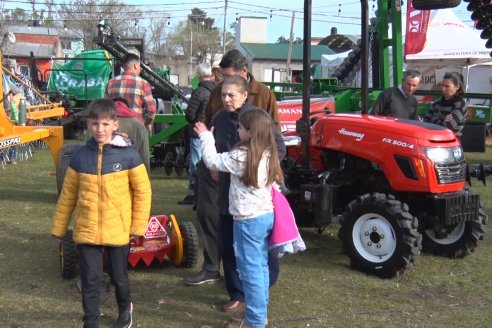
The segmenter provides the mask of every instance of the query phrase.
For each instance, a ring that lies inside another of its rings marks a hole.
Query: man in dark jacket
[[[205,122],[205,107],[208,101],[211,92],[215,85],[212,75],[212,69],[210,65],[206,63],[201,63],[196,66],[196,72],[199,82],[198,87],[192,92],[189,104],[185,112],[185,119],[189,122],[190,136],[190,150],[191,154],[189,164],[189,175],[188,194],[183,200],[178,202],[178,204],[185,205],[191,205],[195,203],[195,179],[196,165],[201,158],[200,147],[200,142],[197,134],[193,130],[195,123],[200,121]]]
[[[400,118],[409,119],[417,119],[417,99],[413,94],[417,89],[421,81],[421,73],[414,69],[410,69],[405,71],[402,84],[397,87],[392,87],[384,90],[378,97],[370,113],[376,115]]]

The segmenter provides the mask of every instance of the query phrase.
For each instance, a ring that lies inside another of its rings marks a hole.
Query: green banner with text
[[[48,90],[58,92],[67,95],[76,97],[81,100],[87,99],[91,100],[104,97],[105,88],[112,71],[111,58],[106,50],[91,50],[81,52],[64,64],[53,63],[53,70],[50,75],[48,83]]]

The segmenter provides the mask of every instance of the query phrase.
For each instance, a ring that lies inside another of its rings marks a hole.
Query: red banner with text
[[[417,10],[413,8],[412,4],[412,0],[408,0],[407,3],[406,27],[405,44],[405,56],[411,54],[416,54],[422,51],[426,41],[427,27],[428,27],[431,10]]]

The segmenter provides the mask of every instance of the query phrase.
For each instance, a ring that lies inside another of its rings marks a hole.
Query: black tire
[[[430,229],[423,232],[423,251],[431,254],[449,257],[452,258],[462,258],[468,255],[476,249],[480,241],[483,240],[485,233],[485,226],[488,220],[488,217],[480,201],[479,208],[479,213],[478,220],[460,223],[450,228],[449,235],[445,238],[436,238],[435,235],[434,230]],[[472,190],[468,190],[469,194],[473,194]]]
[[[188,176],[189,174],[189,167],[191,160],[191,153],[188,153],[185,160],[185,171]],[[195,170],[196,172],[196,167]]]
[[[198,238],[196,229],[192,222],[183,222],[179,224],[179,228],[181,232],[183,240],[183,261],[182,266],[186,268],[193,268],[197,264],[199,248],[198,243]]]
[[[171,151],[167,151],[164,157],[163,164],[164,162],[164,170],[166,175],[169,176],[172,174],[172,171],[175,165],[175,156],[173,152]]]
[[[390,278],[402,273],[411,267],[421,250],[422,237],[417,230],[418,219],[410,214],[407,205],[395,199],[393,195],[375,193],[362,195],[350,203],[343,214],[340,223],[339,237],[342,241],[343,251],[349,256],[352,268],[384,278]]]
[[[183,153],[178,153],[176,157],[175,168],[176,175],[181,178],[185,170],[186,160]]]
[[[63,127],[64,137],[64,138],[72,140],[77,139],[81,136],[84,131],[84,124],[78,120],[77,120],[72,123],[68,124]]]
[[[68,229],[65,236],[62,240],[59,245],[59,253],[60,267],[63,279],[73,279],[77,275],[76,262],[76,246],[73,240],[73,231]]]
[[[156,99],[157,114],[171,114],[170,110],[166,110],[166,107],[170,107],[170,106],[169,102],[167,102],[160,98]],[[168,127],[168,124],[164,123],[154,123],[153,126],[153,132],[156,134]]]
[[[58,156],[58,164],[56,170],[56,177],[58,193],[60,194],[62,187],[65,175],[69,165],[72,155],[82,146],[79,144],[65,144],[62,148]]]
[[[414,9],[421,10],[429,10],[438,9],[453,8],[458,6],[461,2],[461,0],[413,0],[412,5]]]

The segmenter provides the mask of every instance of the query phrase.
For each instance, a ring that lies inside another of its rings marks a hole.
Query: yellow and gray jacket
[[[142,236],[149,218],[151,203],[151,187],[147,171],[138,152],[131,145],[131,141],[116,133],[112,140],[109,144],[100,145],[92,138],[73,155],[66,173],[63,186],[53,218],[52,235],[63,238],[70,222],[71,215],[74,210],[73,236],[76,243],[85,244],[119,246],[128,244],[130,235]]]

